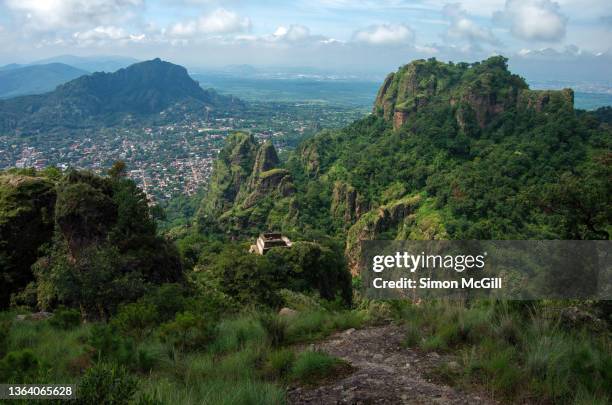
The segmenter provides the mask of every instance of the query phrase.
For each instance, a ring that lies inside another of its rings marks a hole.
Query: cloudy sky
[[[387,71],[418,57],[436,57],[443,60],[477,60],[493,54],[507,54],[515,64],[554,62],[571,70],[583,65],[587,76],[595,67],[599,76],[610,76],[612,53],[612,0],[463,0],[450,2],[433,0],[257,0],[0,0],[0,63],[26,62],[61,54],[88,55],[124,55],[142,59],[160,57],[192,67],[212,67],[233,64],[248,64],[266,66],[310,66],[333,70],[368,71]]]

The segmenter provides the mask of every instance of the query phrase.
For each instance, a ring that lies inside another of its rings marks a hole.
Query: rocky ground
[[[353,367],[353,372],[332,382],[315,388],[293,387],[289,389],[287,401],[291,404],[496,404],[482,395],[462,392],[454,388],[432,381],[427,375],[437,367],[445,363],[458,367],[451,359],[434,353],[424,353],[403,347],[401,343],[405,335],[400,326],[390,324],[382,326],[371,327],[358,330],[350,329],[333,335],[327,340],[310,345],[308,349],[322,351],[345,360]]]

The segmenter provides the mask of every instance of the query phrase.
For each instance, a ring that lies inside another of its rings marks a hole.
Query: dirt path
[[[314,388],[304,388],[298,387],[290,389],[288,393],[288,403],[293,404],[495,404],[495,402],[474,394],[465,393],[450,387],[432,382],[425,376],[427,371],[431,370],[438,365],[450,361],[434,353],[426,354],[402,347],[401,343],[405,335],[398,325],[385,325],[357,330],[353,329],[338,333],[323,341],[309,346],[313,350],[319,350],[347,361],[354,369],[353,373],[332,383]]]

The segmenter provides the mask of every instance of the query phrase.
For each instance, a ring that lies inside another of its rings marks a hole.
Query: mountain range
[[[89,72],[61,63],[48,63],[50,64],[30,65],[25,66],[15,65],[8,65],[0,69],[0,98],[9,98],[22,95],[39,94],[51,91],[61,84],[87,74]]]
[[[53,128],[82,128],[94,125],[113,125],[129,119],[146,118],[172,108],[201,113],[206,109],[210,111],[225,110],[241,107],[242,103],[234,97],[218,95],[214,90],[204,90],[188,74],[186,68],[158,59],[137,63],[112,73],[99,72],[82,76],[59,86],[53,91],[45,94],[26,96],[0,101],[0,131],[24,134],[40,133]]]
[[[465,240],[514,239],[609,239],[612,216],[608,195],[612,194],[611,128],[608,108],[592,113],[574,109],[573,90],[530,90],[525,80],[508,70],[507,59],[499,56],[475,63],[442,63],[434,59],[413,61],[387,76],[378,92],[371,115],[339,130],[326,130],[305,141],[289,155],[286,163],[279,162],[272,144],[259,144],[248,134],[233,134],[227,141],[216,162],[208,189],[197,216],[199,231],[239,236],[273,229],[314,239],[329,235],[344,240],[347,257],[353,269],[359,255],[360,241],[379,239],[461,239]]]

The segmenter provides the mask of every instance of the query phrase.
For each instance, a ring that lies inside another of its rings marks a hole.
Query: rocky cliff
[[[0,283],[3,287],[0,292],[0,309],[8,305],[10,292],[22,288],[34,278],[30,268],[37,257],[40,246],[51,240],[53,231],[53,215],[56,198],[56,191],[53,183],[45,178],[13,174],[0,174]]]
[[[287,203],[286,199],[292,196],[295,190],[290,172],[282,167],[275,149],[271,141],[265,141],[259,145],[252,135],[243,133],[234,133],[227,138],[225,145],[215,163],[207,195],[198,214],[198,220],[201,226],[211,226],[218,227],[226,231],[231,230],[241,231],[256,225],[260,225],[266,215],[274,205]]]
[[[468,129],[471,121],[481,129],[487,126],[496,116],[512,108],[523,107],[531,108],[539,112],[550,103],[561,104],[573,109],[573,92],[568,89],[560,91],[530,91],[524,79],[509,72],[506,59],[497,55],[482,62],[471,63],[447,64],[434,60],[418,60],[402,67],[398,71],[387,76],[378,93],[374,106],[373,112],[392,123],[395,130],[409,122],[416,113],[430,106],[448,105],[453,109],[458,126],[463,130]]]

